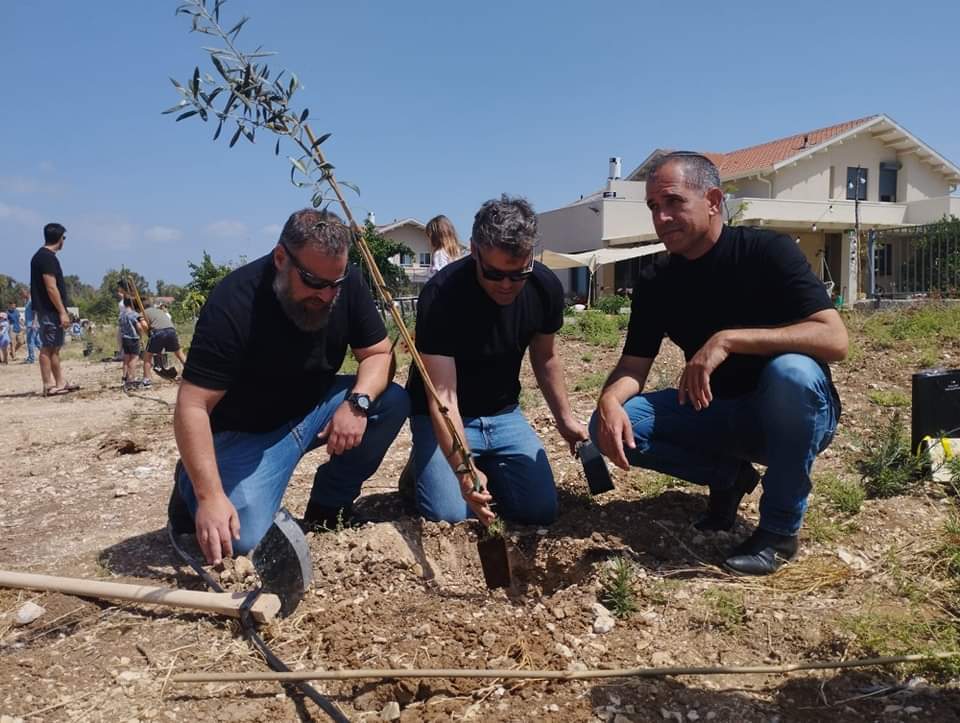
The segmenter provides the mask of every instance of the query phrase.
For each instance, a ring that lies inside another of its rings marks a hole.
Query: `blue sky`
[[[608,155],[621,155],[627,171],[658,146],[725,151],[883,111],[955,163],[960,161],[960,67],[956,55],[957,2],[786,3],[500,2],[350,2],[231,0],[223,7],[225,21],[251,15],[239,44],[278,51],[270,67],[294,70],[306,86],[296,103],[310,107],[313,129],[334,134],[324,147],[341,178],[359,184],[362,195],[350,199],[358,217],[375,210],[378,222],[447,213],[465,239],[479,203],[504,191],[527,196],[540,211],[557,207],[601,186],[606,177]],[[47,0],[43,2],[0,0],[0,59],[5,72],[0,129],[0,272],[24,281],[44,223],[55,219],[69,228],[61,260],[65,270],[97,285],[106,269],[127,265],[153,281],[185,282],[188,262],[207,250],[220,262],[269,251],[286,216],[309,199],[289,183],[286,161],[273,155],[271,142],[211,143],[214,128],[193,118],[178,124],[160,112],[178,100],[168,76],[186,80],[195,65],[210,68],[202,48],[210,38],[191,33],[168,0]]]

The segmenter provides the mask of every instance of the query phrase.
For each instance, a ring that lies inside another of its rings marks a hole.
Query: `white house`
[[[402,267],[411,283],[418,287],[423,285],[427,280],[432,256],[430,244],[425,232],[425,225],[415,218],[406,218],[401,220],[396,220],[392,223],[376,226],[376,230],[380,235],[406,245],[412,253],[391,257],[390,261]]]
[[[879,114],[725,153],[704,152],[717,164],[727,196],[728,213],[744,224],[772,228],[795,236],[813,268],[849,305],[864,291],[862,242],[869,231],[932,223],[951,215],[960,217],[960,197],[953,195],[960,183],[960,168],[887,116]],[[561,208],[543,212],[539,218],[543,247],[552,251],[571,252],[654,241],[656,236],[645,200],[646,169],[654,159],[670,150],[658,148],[622,180],[619,176],[619,159],[612,159],[610,177],[605,188]],[[607,290],[631,286],[640,264],[636,261],[604,268],[599,285]],[[875,265],[882,285],[897,249],[880,247]],[[583,276],[559,272],[567,287],[580,292]]]

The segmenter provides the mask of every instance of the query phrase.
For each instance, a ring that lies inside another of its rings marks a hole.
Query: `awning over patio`
[[[656,243],[627,248],[617,247],[607,247],[579,253],[560,253],[548,250],[543,251],[540,259],[541,263],[554,270],[566,269],[580,267],[587,267],[593,273],[599,266],[653,254],[665,251],[665,246],[661,243]]]

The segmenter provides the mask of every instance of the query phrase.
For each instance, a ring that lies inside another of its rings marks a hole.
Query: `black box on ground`
[[[947,370],[940,368],[921,370],[912,376],[912,401],[911,448],[915,454],[925,436],[938,437],[944,434],[949,437],[960,437],[960,369]]]

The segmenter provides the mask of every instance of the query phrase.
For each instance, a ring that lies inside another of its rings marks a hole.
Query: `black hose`
[[[257,588],[248,593],[240,609],[240,625],[245,638],[262,654],[270,668],[276,672],[290,672],[290,668],[276,656],[257,632],[255,623],[250,612],[250,607],[261,593],[261,589]],[[335,703],[323,696],[308,682],[299,681],[292,684],[326,713],[335,723],[351,723]],[[177,544],[172,525],[168,523],[167,528],[168,538],[177,556],[194,570],[213,592],[225,592],[223,587],[190,555]]]

